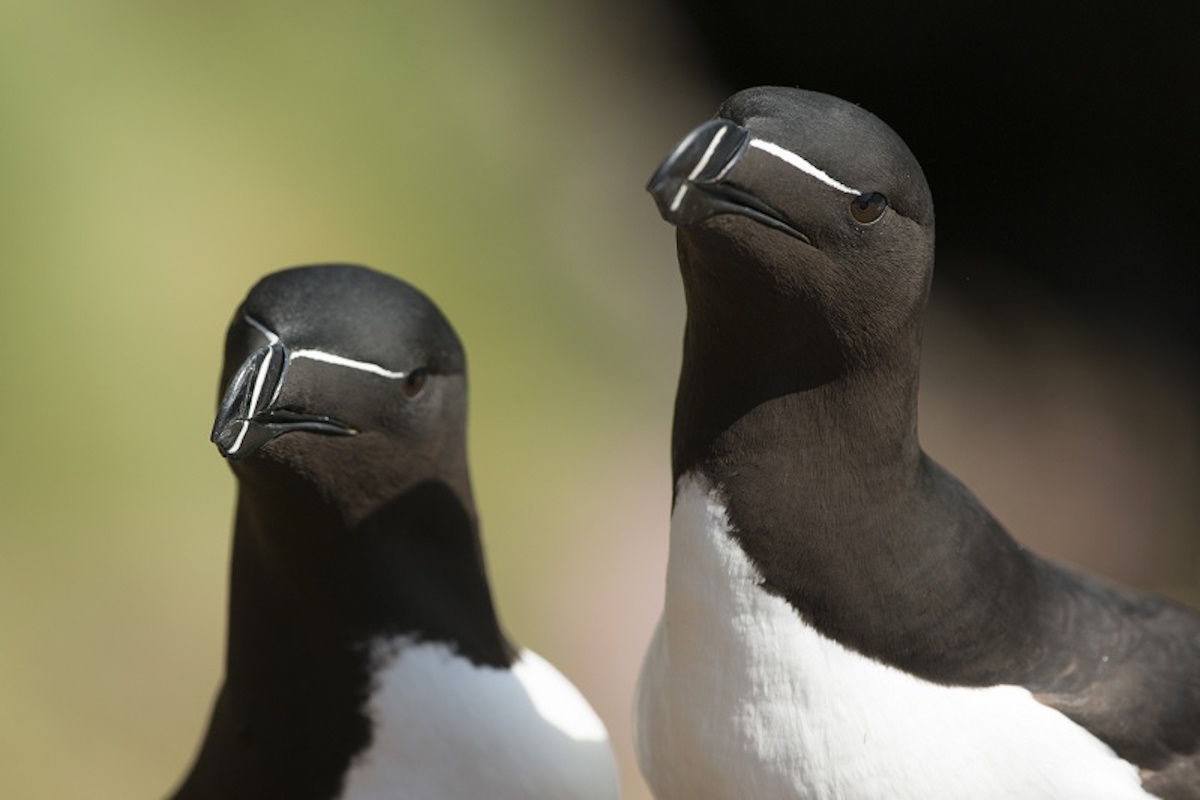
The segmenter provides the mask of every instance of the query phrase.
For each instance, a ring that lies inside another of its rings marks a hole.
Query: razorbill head
[[[665,220],[674,224],[688,312],[673,431],[674,498],[664,611],[645,661],[638,689],[635,735],[640,766],[659,798],[731,797],[870,798],[1200,798],[1200,618],[1179,606],[1095,581],[1043,561],[1019,546],[966,488],[921,452],[916,422],[921,319],[933,271],[934,206],[919,164],[898,136],[869,112],[832,96],[792,89],[758,88],[739,93],[682,141],[652,177],[649,188]]]
[[[319,265],[285,270],[262,278],[239,307],[229,328],[213,440],[231,466],[239,484],[231,569],[226,672],[198,758],[175,798],[478,798],[616,798],[618,777],[604,726],[574,686],[538,655],[511,645],[498,623],[486,577],[466,457],[467,386],[464,350],[450,323],[424,294],[399,279],[357,265]]]

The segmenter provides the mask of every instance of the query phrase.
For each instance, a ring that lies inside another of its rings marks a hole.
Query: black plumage
[[[721,491],[738,544],[762,574],[764,588],[782,598],[820,633],[878,661],[934,683],[961,686],[1019,685],[1068,716],[1140,769],[1146,790],[1166,798],[1200,798],[1200,616],[1175,604],[1099,581],[1047,562],[1020,546],[966,488],[920,450],[916,418],[922,316],[934,270],[934,221],[931,195],[918,162],[897,135],[867,111],[828,95],[762,87],[738,93],[675,150],[650,182],[664,218],[678,226],[678,251],[688,309],[673,435],[673,476],[698,472]]]
[[[451,325],[427,296],[401,280],[355,265],[324,265],[286,270],[267,276],[254,287],[229,324],[214,440],[236,474],[238,493],[231,565],[227,647],[224,678],[199,755],[174,797],[178,800],[256,798],[331,798],[339,796],[347,769],[372,742],[372,722],[364,706],[374,686],[372,642],[402,636],[405,643],[443,643],[476,666],[507,670],[517,655],[499,625],[488,586],[466,460],[466,365],[463,349]]]

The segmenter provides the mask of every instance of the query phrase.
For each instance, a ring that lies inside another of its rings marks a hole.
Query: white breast
[[[479,798],[523,800],[613,800],[619,796],[617,771],[604,726],[579,691],[551,665],[531,651],[523,651],[511,670],[477,667],[442,644],[416,643],[402,639],[375,643],[376,686],[367,708],[373,723],[372,744],[352,763],[340,800],[472,800]]]
[[[701,476],[682,477],[672,518],[665,608],[643,666],[636,704],[635,739],[640,766],[659,800],[718,798],[789,798],[917,800],[979,798],[1077,798],[1081,800],[1147,798],[1135,768],[1066,716],[1037,702],[1025,688],[1010,686],[975,688],[939,686],[861,655],[817,633],[785,601],[761,589],[761,576],[731,535],[726,510]]]

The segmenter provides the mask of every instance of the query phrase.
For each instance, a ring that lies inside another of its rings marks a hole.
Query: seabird
[[[934,206],[921,167],[900,138],[875,115],[833,96],[787,88],[755,88],[738,93],[679,143],[648,184],[663,217],[677,228],[678,256],[688,310],[673,429],[674,494],[664,609],[644,663],[638,689],[635,738],[639,763],[657,798],[914,798],[1200,798],[1200,616],[1171,602],[1109,584],[1043,560],[1017,543],[965,486],[921,451],[917,434],[917,386],[922,320],[934,264]]]
[[[371,800],[478,798],[613,800],[619,793],[615,763],[603,724],[575,687],[536,653],[515,647],[500,627],[490,594],[469,477],[466,448],[467,387],[464,351],[454,329],[430,299],[405,281],[357,265],[319,265],[283,270],[261,279],[237,310],[227,333],[218,412],[211,436],[237,478],[225,673],[197,759],[175,795],[176,800],[314,799]]]

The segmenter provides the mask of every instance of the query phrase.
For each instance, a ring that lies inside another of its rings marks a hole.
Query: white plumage
[[[928,682],[859,654],[819,634],[782,599],[761,589],[761,577],[734,539],[719,493],[694,473],[680,478],[671,524],[665,607],[642,670],[636,705],[636,746],[640,765],[659,800],[798,798],[817,800],[963,800],[968,797],[1001,800],[1129,800],[1147,798],[1136,769],[1099,740],[1059,712],[1038,702],[1022,686],[948,687]]]
[[[509,670],[476,666],[441,643],[418,643],[402,638],[377,641],[373,654],[376,662],[375,687],[366,709],[374,724],[371,745],[351,764],[340,800],[612,800],[620,795],[618,777],[604,725],[577,689],[548,662],[526,649]]]

